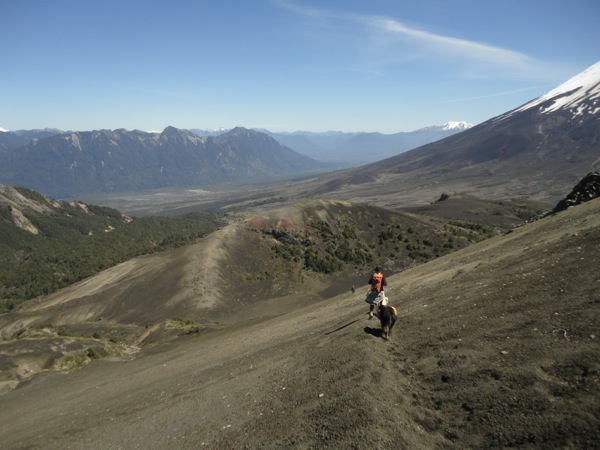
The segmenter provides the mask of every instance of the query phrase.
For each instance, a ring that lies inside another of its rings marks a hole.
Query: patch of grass
[[[191,325],[195,324],[193,323],[195,322],[189,319],[184,319],[177,317],[173,319],[172,318],[172,322],[182,326]]]
[[[71,371],[75,370],[80,369],[84,367],[90,363],[92,358],[89,354],[89,348],[75,351],[68,353],[54,363],[54,370],[65,371]]]

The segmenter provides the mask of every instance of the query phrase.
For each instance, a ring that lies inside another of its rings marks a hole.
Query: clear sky
[[[375,131],[391,133],[462,120],[477,124],[516,107],[548,91],[600,60],[600,0],[101,0],[0,0],[0,127],[9,130],[45,128],[80,131],[99,129],[161,130],[167,127],[212,129],[240,126],[278,131]]]

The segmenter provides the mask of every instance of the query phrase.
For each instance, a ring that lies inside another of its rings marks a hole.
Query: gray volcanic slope
[[[74,373],[42,374],[0,396],[0,441],[6,449],[29,448],[394,448],[597,448],[600,437],[600,354],[598,342],[600,293],[600,199],[596,199],[391,277],[389,295],[400,315],[390,341],[381,339],[377,321],[368,321],[362,291],[344,294],[262,322],[213,331],[153,347],[132,358],[98,360]]]

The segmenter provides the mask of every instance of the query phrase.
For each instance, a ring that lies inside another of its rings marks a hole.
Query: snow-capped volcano
[[[377,181],[389,176],[389,192],[395,194],[418,187],[422,196],[427,188],[432,199],[440,187],[446,190],[451,189],[489,199],[525,198],[536,199],[549,204],[557,203],[586,173],[600,170],[600,65],[599,62],[544,95],[534,99],[515,109],[438,141],[411,150],[360,169],[360,177],[372,176]],[[378,185],[378,192],[384,192],[385,187]],[[357,189],[365,190],[362,184]],[[351,191],[344,185],[345,192]],[[352,175],[344,175],[350,180]]]
[[[422,128],[416,131],[419,132],[451,132],[452,134],[456,133],[472,128],[474,125],[466,121],[450,121],[442,125],[436,125]]]
[[[539,106],[539,113],[550,113],[561,109],[573,111],[574,116],[587,115],[594,115],[600,111],[600,61],[554,89],[543,95],[527,103],[511,112],[510,115],[532,108]]]
[[[450,121],[445,124],[442,127],[443,130],[465,130],[473,127],[474,126],[470,123],[465,121]]]

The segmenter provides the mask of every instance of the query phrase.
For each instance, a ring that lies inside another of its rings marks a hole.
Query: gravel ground
[[[362,292],[344,294],[274,317],[256,318],[157,344],[129,357],[97,359],[80,371],[41,374],[0,395],[0,440],[2,448],[86,449],[179,448],[329,448],[386,449],[599,448],[600,436],[600,271],[600,198],[391,277],[388,295],[400,314],[389,342],[381,338],[378,321],[368,319]]]

